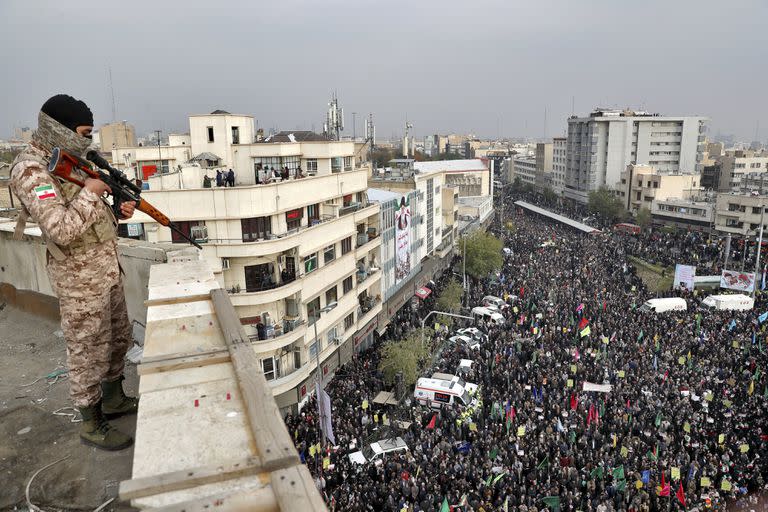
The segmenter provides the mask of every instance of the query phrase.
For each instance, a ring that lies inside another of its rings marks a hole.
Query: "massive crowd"
[[[696,309],[701,296],[685,295],[689,310],[655,314],[638,307],[652,296],[627,260],[629,253],[665,264],[675,261],[705,266],[715,273],[722,261],[723,243],[701,235],[659,233],[634,237],[609,233],[587,236],[528,213],[513,213],[514,232],[496,229],[510,251],[497,278],[474,283],[469,303],[476,305],[485,294],[505,297],[509,305],[503,327],[480,325],[490,338],[477,351],[446,343],[442,332],[432,342],[443,350],[423,375],[439,370],[452,374],[462,357],[476,362],[466,381],[478,383],[481,405],[468,419],[460,406],[444,407],[437,412],[412,402],[412,387],[398,407],[373,405],[373,397],[386,387],[378,368],[380,342],[340,369],[326,387],[331,397],[336,445],[318,453],[319,428],[313,403],[306,405],[299,414],[285,420],[331,509],[355,511],[443,511],[447,504],[460,511],[532,510],[616,511],[691,510],[708,506],[741,510],[767,510],[764,499],[768,469],[768,392],[766,372],[766,301],[759,293],[752,311],[701,312]],[[381,463],[353,464],[347,454],[383,436],[400,435],[410,450],[385,455]],[[395,320],[389,337],[402,336],[433,305],[426,303],[418,310],[404,309]],[[612,385],[609,392],[583,391],[584,382]],[[411,422],[406,428],[393,428],[396,418]]]

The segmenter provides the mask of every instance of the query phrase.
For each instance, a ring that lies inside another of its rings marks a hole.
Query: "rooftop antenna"
[[[116,104],[114,90],[113,86],[112,73],[111,66],[109,66],[108,71],[109,81],[109,85],[111,96],[112,120],[114,124],[116,121]]]
[[[544,122],[543,126],[544,130],[544,139],[546,142],[547,134],[547,108],[545,105],[544,112],[544,117],[543,122]]]
[[[326,116],[326,121],[324,125],[324,131],[325,135],[334,139],[335,140],[340,140],[340,132],[344,130],[343,112],[343,108],[339,108],[336,92],[334,91],[331,100],[328,105],[328,110]]]

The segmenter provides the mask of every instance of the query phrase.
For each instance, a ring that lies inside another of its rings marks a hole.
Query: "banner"
[[[322,426],[321,424],[322,430],[325,436],[332,444],[336,444],[332,426],[331,411],[331,400],[329,395],[324,390],[320,388],[320,384],[316,382],[316,396],[319,397]]]
[[[597,384],[584,381],[583,386],[583,391],[593,391],[597,392],[608,393],[612,391],[612,385],[608,384]]]
[[[735,290],[747,292],[753,291],[755,284],[755,273],[746,273],[728,270],[724,270],[721,276],[720,287]]]
[[[395,246],[396,251],[395,272],[395,282],[399,283],[408,277],[411,268],[410,255],[411,212],[408,198],[404,195],[400,200],[399,206],[395,213]]]
[[[688,265],[676,264],[673,286],[673,289],[685,289],[692,292],[694,288],[694,280],[696,272],[696,267]]]

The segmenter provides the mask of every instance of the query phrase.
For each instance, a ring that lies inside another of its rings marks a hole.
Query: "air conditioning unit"
[[[204,243],[208,242],[207,226],[192,226],[190,229],[190,237],[198,243]]]
[[[332,342],[337,345],[340,345],[341,342],[341,338],[337,337],[333,337],[335,338],[332,338]]]
[[[222,269],[225,270],[230,269],[230,259],[228,258],[222,258],[221,261]]]

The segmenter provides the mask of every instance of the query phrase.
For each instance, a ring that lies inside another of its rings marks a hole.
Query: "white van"
[[[751,310],[754,306],[754,300],[753,298],[743,294],[729,294],[727,295],[710,295],[703,300],[700,306],[701,309],[710,310]]]
[[[457,370],[456,370],[458,374],[470,373],[474,364],[474,361],[469,359],[461,359],[458,366]]]
[[[480,349],[480,343],[474,339],[464,335],[455,335],[448,339],[449,342],[462,345],[470,350]]]
[[[408,451],[409,449],[405,441],[400,437],[385,439],[372,443],[367,447],[362,450],[351,453],[348,457],[351,462],[358,464],[363,464],[383,458],[383,454],[400,451]]]
[[[667,298],[648,299],[640,308],[641,311],[649,312],[661,313],[669,311],[683,311],[687,310],[687,304],[684,298],[677,297],[671,297]]]
[[[497,325],[502,325],[505,323],[504,318],[500,313],[491,310],[485,307],[478,306],[472,309],[472,314],[476,321],[483,320],[488,323],[491,323]]]
[[[461,377],[450,374],[437,372],[432,374],[431,378],[437,380],[445,380],[450,381],[452,386],[455,382],[456,383],[463,387],[472,395],[476,393],[478,386],[477,384],[469,383],[463,380]]]
[[[442,379],[424,378],[419,378],[416,384],[414,392],[414,397],[420,404],[429,406],[438,409],[442,407],[446,404],[458,404],[467,407],[476,405],[476,399],[473,398],[468,390],[457,382]]]
[[[475,327],[468,327],[456,331],[456,334],[459,335],[471,338],[478,342],[483,342],[487,340],[488,336],[481,331]]]
[[[502,299],[498,297],[494,296],[485,296],[482,300],[482,305],[486,307],[490,306],[494,306],[500,309],[504,309],[508,307],[508,304]]]

